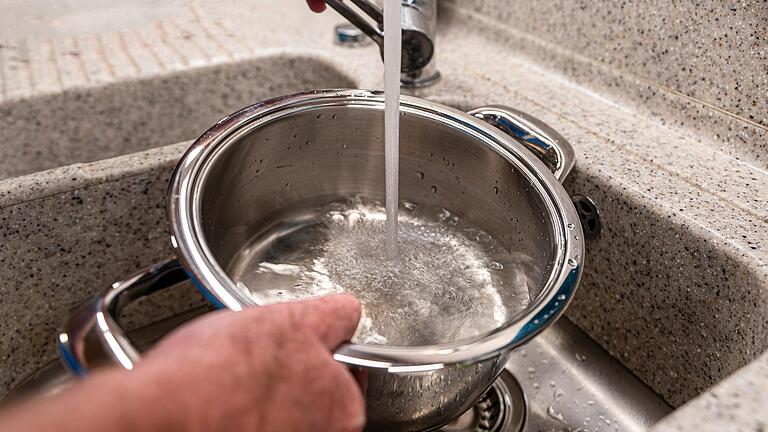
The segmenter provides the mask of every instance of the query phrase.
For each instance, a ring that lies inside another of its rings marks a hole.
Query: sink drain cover
[[[527,405],[524,393],[518,382],[506,369],[488,391],[474,406],[451,423],[440,428],[439,432],[518,432],[523,430],[527,415]]]

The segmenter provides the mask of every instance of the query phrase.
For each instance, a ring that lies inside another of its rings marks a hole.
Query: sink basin
[[[8,306],[17,322],[35,323],[33,337],[6,338],[4,356],[9,367],[2,369],[2,395],[26,377],[26,391],[55,391],[70,381],[54,356],[52,337],[60,321],[80,299],[129,273],[129,269],[149,264],[169,255],[165,228],[164,193],[171,170],[187,144],[181,143],[91,163],[77,164],[0,182],[11,192],[18,185],[45,184],[57,178],[56,186],[47,186],[36,195],[27,188],[7,198],[0,211],[12,219],[31,214],[62,216],[45,219],[42,231],[19,221],[19,232],[5,232],[7,248],[0,251],[21,250],[21,254],[3,256],[3,260],[11,265],[3,271],[17,284],[0,288],[22,290],[26,295],[13,297],[15,303]],[[517,352],[508,365],[510,375],[527,402],[525,423],[534,429],[560,427],[579,428],[592,421],[597,425],[610,423],[632,429],[649,427],[672,409],[666,402],[571,321],[565,320]],[[233,84],[210,93],[197,95],[174,114],[177,122],[188,110],[198,110],[184,119],[184,126],[173,127],[179,134],[202,129],[204,118],[220,116],[225,108],[251,102],[250,98],[293,86],[334,86],[351,84],[332,66],[310,56],[286,59],[266,58],[257,70],[288,64],[320,69],[322,73],[309,76],[291,76],[285,81],[274,81],[269,88],[252,89],[233,99]],[[187,284],[175,290],[154,295],[130,307],[123,319],[141,347],[147,348],[172,327],[209,309],[203,299]],[[136,122],[154,126],[153,140],[135,144],[134,151],[159,140],[184,138],[151,119],[149,113],[127,110],[125,123]],[[251,71],[256,63],[245,63],[228,70],[227,66],[206,68],[184,73],[193,75],[196,82],[219,82],[221,76]],[[127,94],[150,95],[160,87],[193,78],[183,75],[133,83],[122,91]],[[117,88],[89,89],[92,100],[110,100]],[[92,153],[92,158],[103,158],[132,147],[104,148],[102,154]],[[32,277],[22,278],[18,269],[33,265]],[[117,139],[122,142],[133,143],[131,133]],[[73,220],[77,221],[75,231],[65,229]],[[581,320],[583,307],[572,316]],[[70,97],[79,102],[82,95],[75,93]],[[90,127],[85,123],[74,130]],[[59,240],[51,244],[51,236]]]
[[[244,61],[189,69],[170,74],[123,81],[108,85],[78,88],[59,93],[45,94],[26,99],[10,100],[0,105],[0,179],[27,174],[60,166],[93,161],[192,139],[222,117],[241,108],[279,95],[317,88],[354,88],[354,81],[323,59],[307,54],[275,55],[266,54]]]

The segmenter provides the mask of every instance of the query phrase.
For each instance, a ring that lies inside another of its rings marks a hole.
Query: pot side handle
[[[491,105],[473,109],[467,113],[494,126],[521,143],[544,163],[561,183],[563,182],[572,169],[575,163],[575,153],[572,146],[562,135],[540,120],[523,112],[510,107],[499,105]]]
[[[82,303],[66,323],[63,330],[57,337],[57,346],[61,359],[70,370],[77,375],[84,376],[91,370],[103,366],[118,364],[131,371],[141,355],[119,326],[117,319],[122,309],[130,303],[151,294],[177,285],[189,279],[177,259],[172,259],[155,265],[123,281],[114,283],[111,287]]]

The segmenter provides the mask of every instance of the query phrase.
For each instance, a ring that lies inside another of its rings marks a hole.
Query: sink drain
[[[451,423],[440,428],[439,432],[517,432],[522,431],[527,415],[527,405],[523,391],[516,379],[505,370],[488,391],[474,406]]]

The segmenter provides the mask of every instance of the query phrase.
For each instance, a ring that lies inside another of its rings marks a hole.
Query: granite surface
[[[599,239],[588,244],[584,280],[568,316],[675,406],[690,402],[658,427],[691,424],[706,404],[708,410],[725,409],[740,396],[714,398],[706,390],[714,385],[756,388],[768,386],[768,381],[756,362],[729,378],[732,373],[756,359],[768,346],[768,203],[765,198],[768,175],[761,163],[737,158],[704,128],[688,128],[627,101],[605,89],[581,86],[570,68],[532,58],[528,49],[514,43],[520,34],[499,38],[509,32],[500,26],[490,35],[478,22],[493,25],[494,20],[478,14],[457,13],[457,6],[448,6],[441,24],[438,52],[443,81],[417,94],[465,109],[496,103],[512,105],[544,120],[572,142],[578,156],[577,168],[566,184],[567,190],[594,196],[601,209],[605,229]],[[2,306],[5,316],[0,319],[0,357],[6,366],[0,372],[0,393],[50,354],[50,337],[62,313],[86,294],[168,254],[162,206],[167,179],[183,144],[89,164],[71,166],[0,182],[0,257],[3,275],[0,292],[12,300]],[[230,23],[252,47],[251,55],[272,66],[312,51],[313,62],[328,67],[327,78],[354,77],[355,87],[380,88],[381,67],[376,47],[348,50],[331,45],[330,32],[338,18],[330,13],[312,17],[299,2],[276,9],[265,0],[255,1],[238,15],[240,22],[278,23],[282,32]],[[194,69],[203,83],[212,63],[201,52],[216,52],[215,35],[197,31],[179,43],[195,44],[179,50],[190,57],[185,69]],[[230,59],[216,67],[234,71],[232,85],[249,82],[247,72]],[[26,89],[5,102],[22,105],[40,92]],[[93,81],[71,85],[97,93],[112,86]],[[751,392],[742,409],[768,402],[763,393]],[[189,26],[208,27],[207,19],[218,20],[216,10],[210,10],[196,23],[191,17]],[[744,427],[764,421],[768,413],[753,410]],[[728,417],[712,418],[711,428],[732,429]],[[551,43],[536,46],[557,58],[564,49]],[[618,72],[610,77],[629,87],[635,78]],[[63,116],[73,127],[91,127],[74,116]],[[141,82],[115,73],[112,82]],[[174,71],[153,72],[172,80]],[[146,29],[121,30],[126,36]],[[46,149],[51,143],[28,143]],[[590,73],[608,73],[596,66]],[[174,18],[183,27],[184,15]]]
[[[474,20],[477,31],[485,32],[489,38],[498,39],[541,64],[559,69],[574,81],[628,103],[659,121],[706,134],[709,139],[702,141],[737,157],[768,168],[768,85],[768,9],[763,1],[722,2],[714,0],[695,2],[656,1],[652,2],[576,1],[548,0],[534,2],[523,0],[447,0],[444,17],[454,14],[460,15],[460,20]]]
[[[91,161],[195,138],[210,125],[229,113],[259,101],[286,94],[324,86],[350,87],[352,81],[322,60],[297,51],[293,56],[256,55],[226,67],[216,64],[199,67],[167,75],[125,79],[97,87],[86,87],[21,99],[13,99],[0,104],[0,179],[74,163]]]
[[[695,431],[704,432],[737,431],[763,432],[768,430],[768,418],[766,414],[766,400],[765,393],[768,380],[768,354],[764,354],[750,365],[740,370],[727,379],[699,397],[683,406],[673,415],[667,417],[654,426],[653,432],[668,432]]]
[[[3,311],[0,323],[0,393],[55,355],[53,337],[72,307],[89,295],[104,289],[141,268],[152,264],[171,255],[166,229],[164,199],[170,174],[182,147],[178,147],[153,151],[151,157],[141,155],[89,166],[71,167],[54,170],[30,180],[37,185],[34,192],[25,191],[22,199],[9,199],[13,194],[6,193],[0,206],[0,259],[0,294],[3,298]],[[97,173],[112,171],[103,177]],[[194,297],[188,297],[187,302],[194,303]],[[45,184],[56,184],[48,190]]]

